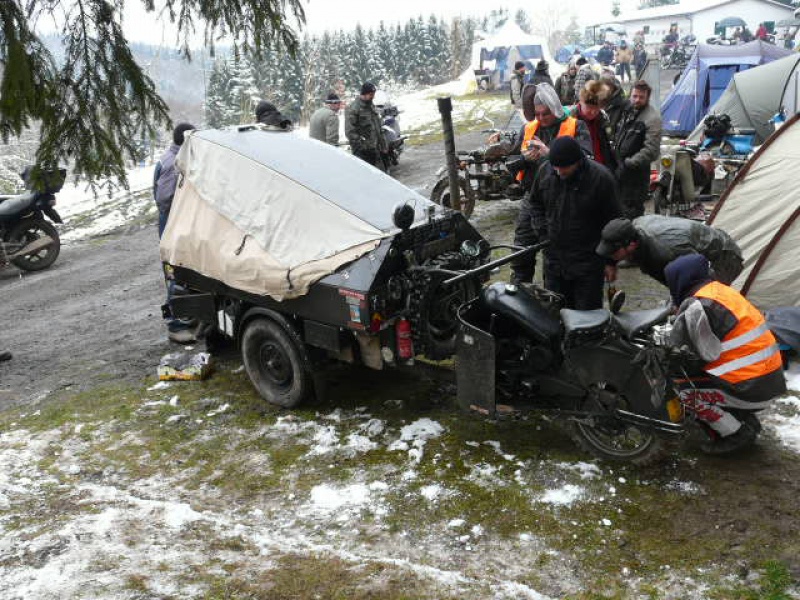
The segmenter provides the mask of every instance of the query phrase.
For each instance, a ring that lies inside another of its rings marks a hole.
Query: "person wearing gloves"
[[[602,308],[604,275],[608,262],[595,253],[603,227],[611,220],[620,216],[614,177],[607,168],[588,158],[576,139],[570,136],[557,137],[550,145],[548,159],[542,166],[529,195],[523,202],[515,233],[515,245],[525,246],[546,240],[551,243],[544,251],[544,282],[546,288],[564,296],[566,309],[589,310]],[[530,257],[512,264],[512,283],[532,282],[535,258]]]
[[[666,266],[664,273],[677,313],[670,336],[670,344],[700,361],[688,369],[688,378],[681,380],[679,392],[682,403],[690,407],[709,435],[709,441],[701,444],[702,450],[714,454],[724,454],[753,444],[760,428],[757,418],[747,418],[746,413],[765,409],[775,397],[786,392],[781,356],[776,339],[769,329],[762,314],[736,290],[712,278],[706,258],[698,253],[680,256]]]
[[[616,172],[620,193],[620,198],[626,217],[633,219],[644,214],[644,204],[649,194],[650,163],[659,157],[662,126],[661,112],[649,103],[652,89],[647,82],[640,80],[633,85],[630,97],[630,106],[622,116],[616,132],[615,147],[617,155],[617,165]]]
[[[680,256],[688,254],[700,254],[711,263],[716,279],[726,284],[732,283],[743,269],[743,259],[741,251],[736,242],[724,231],[689,219],[652,214],[631,220],[623,218],[611,220],[603,229],[597,251],[598,255],[616,262],[625,261],[638,266],[643,273],[666,285],[664,269],[668,263]]]

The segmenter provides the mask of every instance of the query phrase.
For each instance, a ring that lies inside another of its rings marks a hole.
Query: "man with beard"
[[[610,171],[598,163],[587,158],[577,141],[573,137],[565,136],[554,140],[549,149],[549,159],[540,169],[529,197],[524,201],[529,207],[523,220],[518,220],[515,241],[516,245],[528,245],[547,240],[551,244],[544,250],[544,282],[546,288],[564,296],[566,308],[585,310],[603,308],[603,283],[607,269],[612,268],[608,261],[596,254],[595,249],[600,241],[601,231],[609,221],[620,216],[620,207],[617,201],[615,181]],[[532,282],[534,263],[530,258],[523,264],[513,264],[513,280],[517,282]]]
[[[640,80],[633,85],[630,98],[631,107],[623,114],[616,133],[616,141],[617,165],[616,174],[619,185],[620,197],[626,217],[632,219],[644,214],[644,204],[649,192],[650,165],[659,155],[662,126],[662,118],[660,112],[649,103],[651,88],[647,82]]]

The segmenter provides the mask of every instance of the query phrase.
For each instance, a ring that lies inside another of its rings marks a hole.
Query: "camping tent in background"
[[[727,231],[741,248],[745,260],[744,270],[732,284],[762,311],[780,306],[800,306],[800,261],[797,256],[797,249],[800,245],[800,188],[792,176],[800,163],[800,113],[790,119],[767,140],[739,173],[733,183],[722,196],[708,220],[709,224]]]
[[[774,131],[770,120],[783,106],[787,119],[800,111],[800,54],[793,53],[788,56],[760,66],[735,74],[728,86],[714,105],[708,110],[708,114],[726,114],[731,118],[732,126],[739,129],[754,129],[756,133],[756,145],[761,144]],[[694,141],[699,141],[704,127],[702,120],[688,138]]]
[[[555,60],[559,63],[563,64],[567,64],[572,57],[576,52],[580,53],[583,49],[583,47],[579,45],[573,44],[568,44],[558,49],[555,55]]]
[[[669,135],[682,136],[689,135],[702,120],[710,108],[720,97],[735,74],[789,55],[792,51],[758,40],[749,43],[728,46],[699,44],[675,86],[661,105],[664,132]]]
[[[526,33],[514,21],[507,21],[496,33],[474,43],[472,51],[472,68],[476,71],[476,75],[486,79],[492,88],[499,88],[506,84],[510,78],[516,61],[524,61],[529,66],[529,71],[533,71],[538,61],[545,58],[551,66],[550,72],[554,79],[558,73],[554,73],[553,67],[555,63],[545,41]]]

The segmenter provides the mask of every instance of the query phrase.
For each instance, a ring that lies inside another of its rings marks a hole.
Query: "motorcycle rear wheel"
[[[60,252],[60,237],[55,227],[47,221],[39,219],[23,220],[11,229],[6,239],[6,243],[23,246],[31,243],[42,237],[48,236],[56,242],[50,246],[29,254],[16,258],[11,261],[18,268],[27,271],[39,271],[47,268],[55,262]]]
[[[450,200],[450,189],[449,178],[446,177],[439,180],[435,185],[430,196],[431,201],[435,203],[448,208],[452,208]],[[468,219],[473,213],[475,205],[475,200],[472,194],[468,194],[467,185],[467,181],[463,178],[459,176],[459,184],[461,191],[461,213]]]
[[[650,465],[661,460],[667,452],[666,444],[662,438],[631,423],[626,423],[612,416],[598,417],[593,424],[581,421],[573,421],[571,429],[572,437],[583,450],[601,459],[616,462],[623,462],[640,466]],[[579,405],[578,409],[599,410],[603,411],[615,408],[627,408],[626,400],[607,385],[597,385],[592,387],[594,392]]]

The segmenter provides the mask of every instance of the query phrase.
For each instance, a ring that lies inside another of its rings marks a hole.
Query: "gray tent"
[[[707,114],[725,114],[730,115],[733,127],[741,129],[754,129],[756,133],[756,144],[762,144],[774,129],[769,121],[782,106],[785,110],[787,118],[800,111],[798,104],[800,80],[800,54],[794,54],[754,68],[736,73],[719,99],[709,110]],[[702,120],[690,135],[689,140],[699,140],[703,130]]]

